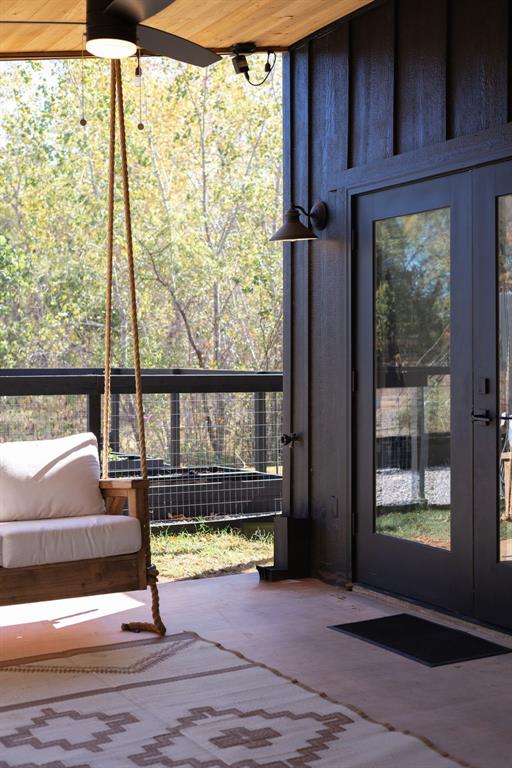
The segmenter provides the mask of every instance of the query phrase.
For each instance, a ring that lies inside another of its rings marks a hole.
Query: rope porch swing
[[[102,439],[102,480],[109,481],[109,447],[111,424],[111,391],[112,363],[111,342],[112,320],[113,258],[114,234],[116,128],[116,111],[119,117],[119,139],[122,175],[126,249],[128,272],[133,358],[135,385],[135,396],[141,476],[142,483],[138,501],[138,513],[142,529],[142,543],[145,554],[147,584],[151,590],[153,623],[139,622],[124,623],[122,630],[134,632],[148,631],[163,636],[167,632],[160,616],[157,582],[158,572],[155,566],[151,564],[151,558],[148,501],[148,477],[142,385],[135,271],[133,252],[132,226],[124,108],[121,64],[119,60],[112,60],[110,84],[110,125],[109,148],[108,185],[107,266],[104,384]]]
[[[102,475],[97,488],[100,471],[96,437],[90,433],[68,436],[59,439],[0,444],[0,606],[19,604],[150,589],[152,600],[152,622],[134,622],[123,624],[121,629],[133,632],[148,631],[163,636],[166,632],[160,613],[157,585],[158,571],[151,561],[148,498],[148,479],[137,312],[137,303],[121,68],[119,61],[113,59],[111,66],[108,192],[107,269],[102,464]],[[111,424],[111,356],[116,137],[116,113],[119,117],[119,136],[122,176],[130,307],[141,476],[134,478],[109,478],[109,444]]]

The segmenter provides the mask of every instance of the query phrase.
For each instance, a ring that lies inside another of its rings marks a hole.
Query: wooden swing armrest
[[[148,487],[148,481],[138,478],[121,478],[117,479],[100,480],[99,487],[105,499],[107,514],[121,514],[125,506],[126,500],[128,503],[128,514],[143,521],[146,515],[145,492]]]
[[[99,487],[105,495],[111,495],[109,491],[117,491],[128,490],[134,488],[148,488],[148,481],[141,478],[120,478],[114,479],[110,479],[101,479],[99,482]]]

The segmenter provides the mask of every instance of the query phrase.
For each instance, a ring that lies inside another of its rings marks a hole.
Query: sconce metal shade
[[[270,241],[274,241],[291,242],[318,239],[313,230],[301,223],[300,218],[300,212],[297,208],[293,207],[286,211],[284,224],[271,236]]]

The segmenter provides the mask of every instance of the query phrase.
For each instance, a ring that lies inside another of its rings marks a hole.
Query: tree
[[[264,369],[281,368],[281,254],[267,242],[281,211],[281,107],[278,69],[266,88],[252,89],[233,74],[229,61],[201,71],[164,59],[151,59],[144,62],[143,120],[147,130],[137,131],[139,93],[132,83],[132,62],[123,63],[141,328],[143,366]],[[1,63],[0,68],[3,108],[0,117],[0,225],[3,274],[0,284],[3,327],[0,338],[0,366],[98,366],[102,363],[104,302],[104,259],[106,220],[109,68],[105,61],[85,61],[84,72],[88,124],[84,130],[79,125],[80,61]],[[118,185],[116,205],[116,260],[114,282],[114,328],[115,360],[118,365],[130,365],[129,326],[126,297],[121,191]],[[16,297],[5,286],[6,280],[19,286]]]

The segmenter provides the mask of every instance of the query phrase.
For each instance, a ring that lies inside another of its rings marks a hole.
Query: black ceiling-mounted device
[[[257,52],[257,45],[253,42],[247,42],[243,43],[238,43],[229,50],[233,55],[232,62],[236,74],[243,74],[245,78],[250,85],[257,86],[263,85],[267,80],[271,73],[276,63],[276,53],[270,50],[267,51],[267,60],[265,64],[265,77],[259,82],[255,82],[251,81],[249,73],[249,64],[247,60],[247,56]]]
[[[231,51],[233,54],[232,62],[236,74],[242,74],[248,78],[249,66],[247,59],[247,55],[255,52],[256,48],[255,44],[251,42],[246,43],[239,43],[232,47]]]

